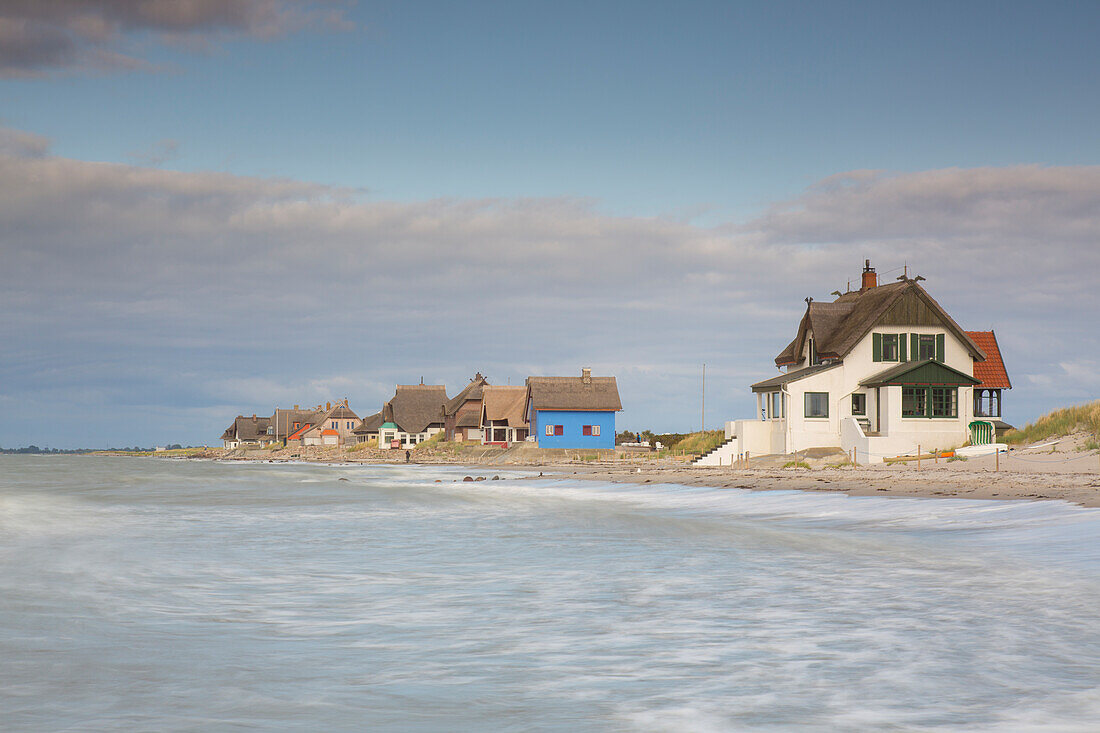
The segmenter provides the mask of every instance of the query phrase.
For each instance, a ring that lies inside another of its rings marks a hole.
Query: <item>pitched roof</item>
[[[482,391],[484,386],[488,385],[486,378],[478,372],[470,381],[462,391],[446,403],[445,414],[449,416],[455,415],[458,411],[467,401],[478,400],[482,400]]]
[[[504,420],[509,427],[527,427],[526,410],[527,387],[513,386],[487,386],[484,391],[482,417],[484,421],[497,421]]]
[[[384,405],[382,413],[384,421],[395,423],[401,431],[412,434],[424,432],[430,425],[444,422],[444,407],[448,401],[444,385],[397,385],[394,397]]]
[[[303,435],[310,430],[319,429],[323,431],[325,424],[328,420],[359,420],[358,416],[345,405],[340,403],[331,406],[325,411],[315,414],[312,418],[310,427],[303,426],[303,430],[296,432],[293,437],[297,437],[299,432]]]
[[[275,429],[274,436],[278,439],[284,438],[295,432],[294,424],[298,423],[300,427],[307,424],[312,425],[323,415],[323,411],[308,410],[276,409],[271,419]]]
[[[860,381],[862,386],[873,387],[910,384],[917,385],[975,385],[978,380],[943,363],[930,359],[918,361],[902,362]]]
[[[253,416],[252,417],[238,416],[235,420],[233,425],[223,433],[222,439],[235,439],[245,441],[256,441],[267,437],[267,430],[270,423],[270,418]]]
[[[974,377],[980,381],[978,387],[989,389],[1011,389],[1011,383],[1001,355],[994,331],[968,331],[967,335],[986,353],[986,361],[976,361],[974,365]]]
[[[380,411],[363,418],[360,424],[352,432],[356,434],[377,433],[383,423],[382,412]]]
[[[809,302],[795,338],[775,359],[777,365],[800,363],[807,335],[813,333],[816,353],[824,358],[842,358],[850,352],[888,310],[903,297],[910,294],[919,299],[964,345],[976,359],[985,359],[984,352],[915,279],[906,280],[843,294],[832,302]]]
[[[527,396],[535,410],[581,410],[618,411],[622,408],[615,377],[591,377],[587,383],[583,377],[527,377]]]
[[[840,362],[834,362],[811,366],[790,372],[753,384],[751,388],[753,392],[766,392],[775,391],[787,384],[839,366]]]

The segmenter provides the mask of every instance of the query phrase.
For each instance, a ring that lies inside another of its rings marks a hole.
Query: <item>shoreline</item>
[[[319,463],[349,465],[396,465],[449,466],[469,469],[472,475],[497,469],[542,472],[531,479],[556,480],[581,479],[633,484],[673,484],[714,488],[734,488],[758,491],[787,490],[842,493],[852,496],[895,496],[917,498],[958,498],[992,500],[1060,500],[1088,508],[1100,508],[1100,451],[1082,449],[1083,441],[1075,435],[1056,442],[1015,448],[999,457],[987,456],[961,461],[929,461],[867,466],[834,465],[837,458],[807,459],[802,468],[784,467],[793,456],[771,456],[754,459],[752,467],[696,467],[679,460],[646,458],[595,460],[529,451],[470,451],[463,455],[413,452],[413,460],[406,465],[403,452],[391,461],[382,450],[374,453],[337,451],[326,449],[285,451],[231,451],[216,449],[185,455],[151,455],[165,459]]]

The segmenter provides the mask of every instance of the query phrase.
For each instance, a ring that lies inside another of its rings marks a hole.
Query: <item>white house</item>
[[[378,430],[380,449],[409,448],[443,431],[445,426],[445,410],[448,400],[444,385],[397,385],[394,397],[383,405],[382,422]]]
[[[832,302],[818,303],[810,299],[793,341],[774,360],[783,373],[752,385],[757,405],[755,418],[726,423],[726,444],[698,461],[697,465],[729,465],[741,455],[788,454],[811,448],[834,447],[856,455],[857,463],[881,462],[883,458],[932,449],[950,449],[966,443],[974,413],[975,362],[985,362],[986,353],[921,286],[918,278],[901,277],[898,282],[878,286],[876,273],[867,260],[860,290],[841,294]]]

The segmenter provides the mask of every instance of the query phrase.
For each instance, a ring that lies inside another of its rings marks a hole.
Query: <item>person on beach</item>
[[[405,455],[405,459],[406,463],[409,463],[410,461],[411,456],[411,452],[408,450],[406,450]]]

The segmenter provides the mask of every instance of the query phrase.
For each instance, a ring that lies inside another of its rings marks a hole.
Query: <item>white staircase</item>
[[[738,446],[737,436],[732,436],[716,447],[693,462],[692,466],[711,466],[732,465],[736,459]]]

